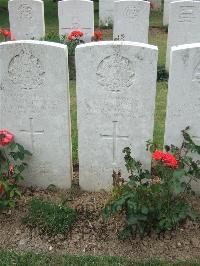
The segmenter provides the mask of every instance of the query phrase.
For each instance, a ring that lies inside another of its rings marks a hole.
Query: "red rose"
[[[70,41],[74,39],[73,38],[72,35],[70,35],[66,38]]]
[[[102,32],[100,31],[95,31],[94,34],[94,38],[97,40],[102,40]]]
[[[173,168],[177,168],[178,166],[178,162],[175,157],[171,154],[169,153],[165,153],[161,151],[157,150],[152,154],[152,158],[156,161],[162,161],[165,165],[170,167]]]
[[[82,32],[78,30],[76,31],[72,31],[70,35],[73,37],[82,37],[83,36],[83,32]]]
[[[0,146],[5,146],[9,144],[9,143],[13,141],[14,137],[14,135],[8,131],[6,130],[0,130]]]
[[[177,168],[178,167],[178,163],[176,159],[172,154],[166,153],[165,152],[163,159],[164,164],[168,166],[173,168]]]
[[[8,30],[3,30],[2,33],[4,36],[5,37],[11,37],[11,32]]]
[[[157,150],[152,154],[152,158],[157,161],[160,160],[162,160],[164,153],[161,151]]]
[[[0,184],[0,195],[3,191],[4,193],[5,188],[3,184]]]

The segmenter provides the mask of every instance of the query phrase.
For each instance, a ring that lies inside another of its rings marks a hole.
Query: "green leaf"
[[[144,215],[148,214],[149,210],[147,207],[143,206],[142,206],[141,210],[142,214],[146,214]]]
[[[17,146],[15,142],[11,142],[9,146],[11,150],[14,150]]]
[[[24,150],[24,154],[30,156],[32,156],[32,153],[30,151],[26,150]]]
[[[23,164],[22,165],[18,165],[17,168],[19,172],[20,172],[24,171],[25,167]]]
[[[173,177],[176,178],[184,177],[185,173],[185,170],[183,169],[177,169],[179,170],[175,170],[173,173]]]

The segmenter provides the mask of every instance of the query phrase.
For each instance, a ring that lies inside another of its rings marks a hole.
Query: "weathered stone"
[[[190,127],[189,133],[194,136],[194,140],[199,146],[200,142],[200,125],[198,122],[200,110],[200,44],[189,44],[175,47],[172,47],[171,60],[169,79],[168,97],[167,104],[167,110],[164,142],[168,145],[172,144],[176,146],[181,147],[182,142],[183,138],[181,131],[185,129],[186,127]],[[200,190],[199,183],[195,182],[193,187],[198,193]]]
[[[113,16],[114,4],[114,0],[99,0],[99,24],[103,26],[103,25],[108,26],[113,24]]]
[[[134,1],[130,0],[120,0],[114,2],[114,39],[129,41],[137,42],[148,43],[149,18],[150,7],[150,3],[148,1],[138,0]]]
[[[170,59],[170,51],[172,46],[175,46],[185,44],[196,43],[200,42],[200,29],[199,31],[200,25],[200,1],[178,1],[176,2],[172,2],[170,5],[169,21],[168,34],[167,48],[166,61],[166,67],[167,71],[169,69]]]
[[[126,174],[125,170],[122,149],[128,146],[132,147],[135,157],[143,163],[145,167],[149,169],[151,164],[150,154],[145,149],[146,141],[153,138],[154,111],[155,105],[156,80],[157,64],[157,48],[151,45],[128,42],[111,41],[107,42],[92,43],[78,46],[76,50],[77,84],[77,95],[79,146],[79,174],[80,185],[83,189],[91,191],[99,191],[102,189],[110,189],[112,185],[112,175],[113,169],[117,170],[121,168],[123,176]]]
[[[173,0],[164,0],[164,4],[163,15],[163,25],[166,26],[169,24],[169,11],[170,3],[175,1]],[[178,1],[180,0],[176,0]]]
[[[29,185],[36,185],[46,187],[51,184],[61,187],[69,188],[71,184],[71,146],[70,129],[68,79],[68,70],[67,49],[65,45],[36,41],[18,41],[14,42],[0,43],[0,113],[1,117],[0,124],[1,129],[7,129],[15,134],[15,140],[25,146],[25,148],[31,151],[33,155],[28,162],[29,166],[28,170],[25,174],[26,177],[25,182]]]
[[[43,1],[39,0],[10,0],[8,3],[9,14],[10,28],[14,38],[18,40],[22,40],[41,39],[45,34],[44,12],[44,5]]]
[[[59,33],[61,36],[64,35],[69,35],[72,31],[76,30],[80,30],[84,33],[83,40],[86,42],[90,42],[92,37],[94,33],[94,8],[93,1],[87,0],[64,0],[58,2],[58,6],[59,28]]]

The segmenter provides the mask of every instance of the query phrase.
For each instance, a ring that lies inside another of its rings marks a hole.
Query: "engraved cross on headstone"
[[[113,165],[116,165],[117,163],[117,152],[118,154],[117,145],[117,141],[123,139],[121,140],[126,140],[130,137],[127,135],[119,135],[117,131],[117,125],[118,121],[113,121],[113,131],[111,135],[107,134],[101,134],[100,136],[104,138],[102,139],[112,140],[113,152],[112,151],[113,159]]]
[[[20,132],[24,133],[29,134],[31,138],[31,142],[32,152],[34,151],[34,144],[35,140],[34,139],[35,135],[40,135],[44,134],[44,130],[35,131],[34,129],[33,122],[33,118],[29,118],[29,130],[20,130]]]

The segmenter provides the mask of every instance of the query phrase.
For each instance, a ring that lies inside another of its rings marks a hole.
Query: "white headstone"
[[[114,2],[114,39],[129,41],[137,42],[148,43],[149,18],[150,7],[150,3],[148,1],[138,0],[132,1],[134,0],[120,0]]]
[[[108,26],[113,24],[113,16],[114,4],[114,0],[99,0],[99,22],[100,26],[102,26],[100,25],[105,26],[103,25]]]
[[[45,36],[44,10],[44,5],[43,1],[39,0],[10,0],[9,2],[8,0],[9,17],[10,25],[10,29],[14,37],[18,40],[23,40],[38,39],[38,40]]]
[[[172,46],[178,46],[176,45],[195,43],[200,42],[200,1],[178,1],[170,4],[170,13],[169,18],[168,37],[167,45],[166,64],[166,68],[168,71],[169,67],[170,51]]]
[[[112,185],[112,170],[122,169],[122,173],[125,173],[123,154],[122,151],[124,147],[131,146],[136,158],[142,162],[146,168],[150,169],[151,161],[150,155],[145,149],[146,141],[153,138],[154,110],[155,104],[157,62],[157,47],[145,44],[129,42],[112,41],[93,43],[77,46],[76,51],[77,85],[78,136],[79,136],[79,174],[80,185],[84,190],[93,191],[98,191],[102,189],[109,190]]]
[[[166,26],[169,24],[169,9],[170,3],[174,1],[175,0],[164,0],[164,4],[163,15],[163,25]]]
[[[8,130],[14,134],[16,141],[25,146],[25,148],[31,151],[33,155],[30,160],[25,182],[29,185],[36,185],[46,187],[51,184],[64,188],[69,188],[71,185],[71,147],[69,106],[68,63],[68,53],[65,45],[36,41],[19,41],[15,42],[0,43],[0,128]]]
[[[165,135],[164,139],[165,144],[169,145],[173,144],[179,147],[181,146],[183,139],[181,131],[185,129],[188,125],[190,128],[190,132],[191,136],[195,136],[194,141],[200,146],[200,126],[199,122],[200,106],[200,44],[199,44],[194,44],[182,45],[172,48],[169,81],[166,122],[165,127]],[[200,191],[200,187],[195,183],[195,190]]]
[[[81,30],[84,34],[83,38],[85,42],[90,42],[92,37],[94,33],[94,6],[93,1],[87,0],[64,0],[58,2],[58,6],[59,28],[59,34],[62,35],[69,35],[72,31],[77,30]]]

